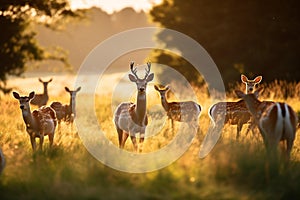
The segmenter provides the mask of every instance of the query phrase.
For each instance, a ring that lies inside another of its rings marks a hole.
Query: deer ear
[[[42,79],[41,78],[37,79],[39,80],[39,82],[43,83]]]
[[[49,79],[48,83],[52,81],[54,79],[50,78],[50,81]]]
[[[262,78],[262,76],[257,76],[254,80],[254,82],[258,84],[259,83],[261,82]]]
[[[33,93],[32,91],[29,95],[29,99],[30,99],[34,98],[35,94],[34,90]]]
[[[137,81],[137,78],[131,74],[127,75],[129,76],[130,81],[135,82]]]
[[[148,76],[146,79],[147,82],[149,82],[153,80],[154,78],[154,74],[152,73],[149,75]]]
[[[17,92],[13,92],[13,96],[17,99],[20,99],[20,97],[18,93]]]
[[[167,89],[167,92],[170,88],[170,86],[168,84],[165,88],[166,91]]]
[[[76,92],[79,92],[81,89],[81,87],[78,87],[76,90]]]
[[[238,90],[235,90],[236,95],[240,98],[243,98],[245,95],[242,91]]]
[[[243,83],[247,83],[248,81],[248,79],[245,75],[241,74],[241,79]]]
[[[71,92],[70,91],[68,87],[65,87],[65,89],[67,92]]]
[[[155,90],[159,91],[159,89],[157,85],[154,85]]]

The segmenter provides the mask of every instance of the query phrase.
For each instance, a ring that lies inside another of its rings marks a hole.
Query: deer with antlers
[[[52,81],[52,77],[49,81],[43,81],[41,78],[37,79],[43,84],[43,94],[36,94],[33,99],[32,99],[30,103],[33,105],[37,105],[39,107],[46,105],[49,99],[48,92],[48,84]]]
[[[161,103],[163,107],[166,112],[168,117],[171,121],[171,126],[173,131],[174,129],[174,121],[185,122],[192,122],[194,126],[197,122],[201,112],[201,106],[195,102],[194,101],[174,102],[168,102],[166,97],[166,93],[169,91],[170,87],[168,86],[162,86],[154,85],[155,91],[156,89],[159,93],[161,98]]]
[[[146,112],[146,90],[148,82],[152,81],[154,77],[153,73],[150,74],[151,64],[150,62],[147,63],[147,67],[145,70],[145,75],[142,79],[138,77],[137,73],[137,69],[134,65],[134,62],[130,62],[130,69],[132,74],[129,74],[129,81],[136,83],[137,89],[137,95],[136,104],[129,102],[124,102],[118,105],[115,111],[114,116],[114,122],[117,130],[119,142],[119,148],[123,149],[126,141],[129,135],[130,135],[134,148],[135,152],[142,152],[142,145],[144,140],[146,127],[148,123],[148,120]],[[140,140],[138,146],[136,139],[136,134],[140,132]]]
[[[252,94],[245,94],[240,91],[236,91],[237,95],[244,100],[246,105],[258,126],[268,153],[272,153],[276,152],[277,147],[280,141],[283,141],[285,144],[284,154],[288,160],[289,159],[291,150],[294,142],[297,125],[298,120],[297,115],[294,111],[288,104],[280,102],[264,101],[260,101],[257,99],[260,91],[259,89]]]
[[[223,118],[224,120],[224,124],[237,125],[237,131],[236,138],[238,141],[240,134],[240,133],[244,124],[249,123],[251,118],[251,115],[247,108],[245,103],[244,100],[240,100],[236,102],[219,102],[211,106],[208,113],[214,126],[216,126],[219,121]],[[254,79],[253,80],[249,80],[246,76],[242,74],[241,77],[242,82],[246,85],[246,93],[253,93],[255,90],[255,86],[261,82],[262,78],[262,76],[258,76]],[[253,132],[254,127],[254,123],[250,123],[250,128]],[[247,132],[248,134],[248,129]]]
[[[33,150],[36,150],[36,143],[35,138],[39,138],[40,140],[40,148],[42,151],[42,147],[44,140],[44,136],[48,135],[50,144],[50,148],[51,147],[53,146],[53,142],[55,130],[57,123],[55,111],[50,107],[47,107],[43,106],[38,109],[31,112],[30,107],[30,102],[34,97],[35,93],[33,92],[30,93],[29,96],[20,96],[17,92],[13,92],[13,96],[19,101],[22,112],[23,119],[26,126],[26,130],[30,137],[31,144]]]
[[[60,126],[61,121],[64,121],[72,124],[75,118],[76,114],[76,95],[81,89],[81,87],[79,87],[75,90],[71,90],[67,87],[65,87],[65,91],[66,91],[70,94],[70,98],[69,105],[64,105],[60,102],[52,102],[50,106],[52,108],[55,110],[57,117],[58,123]]]

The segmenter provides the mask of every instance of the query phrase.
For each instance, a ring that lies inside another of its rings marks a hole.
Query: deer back
[[[51,103],[50,107],[55,111],[56,115],[56,116],[59,121],[65,119],[66,115],[66,113],[65,106],[60,102],[55,102]]]
[[[33,115],[38,121],[39,126],[40,130],[41,131],[47,134],[49,133],[53,133],[57,124],[56,114],[54,110],[50,107],[41,107],[39,110],[35,111],[34,111]]]
[[[228,122],[233,125],[235,124],[242,123],[246,123],[250,120],[251,116],[250,112],[248,110],[244,100],[240,100],[236,102],[219,102],[215,104],[210,108],[209,113],[210,117],[212,118],[214,122],[218,121],[219,117],[225,117],[225,119],[224,123]]]
[[[198,118],[199,115],[201,111],[201,106],[196,103],[192,101],[187,101],[185,102],[172,102],[168,103],[169,107],[168,105],[167,115],[174,120],[179,121],[187,121]]]
[[[48,95],[42,94],[37,94],[31,101],[30,103],[33,105],[36,105],[40,107],[47,104],[49,98]]]
[[[297,123],[298,119],[296,114],[293,110],[288,104],[284,103],[274,103],[267,102],[259,120],[259,124],[265,133],[273,134],[277,131],[285,133],[294,132],[296,132]],[[279,139],[283,139],[285,136],[283,133],[282,138]],[[264,104],[264,102],[261,103]]]

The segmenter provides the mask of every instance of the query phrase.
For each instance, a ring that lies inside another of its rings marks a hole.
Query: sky
[[[70,0],[72,10],[73,9],[81,9],[93,7],[98,7],[105,11],[109,14],[116,12],[123,9],[123,8],[130,7],[137,11],[144,11],[146,12],[151,9],[152,6],[161,2],[163,0]]]

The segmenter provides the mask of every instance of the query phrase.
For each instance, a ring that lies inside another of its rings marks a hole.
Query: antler
[[[147,62],[147,68],[145,70],[146,73],[144,78],[145,80],[148,75],[149,75],[151,67],[151,62]]]
[[[131,61],[130,64],[130,68],[133,75],[137,78],[138,78],[137,73],[136,75],[137,71],[137,68],[134,68],[134,61]]]

